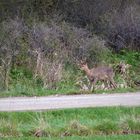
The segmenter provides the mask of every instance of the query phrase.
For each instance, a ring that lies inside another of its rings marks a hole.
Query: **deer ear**
[[[82,60],[80,60],[80,63],[83,64],[85,62]]]
[[[81,60],[80,63],[82,65],[87,65],[87,63],[85,59],[83,60]]]

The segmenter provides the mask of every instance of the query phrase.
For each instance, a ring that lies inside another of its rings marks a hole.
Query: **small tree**
[[[21,35],[22,29],[22,24],[18,19],[16,20],[10,20],[7,22],[3,22],[1,23],[0,36],[0,67],[1,68],[0,71],[0,75],[3,82],[2,86],[4,89],[8,89],[9,85],[9,77],[10,71],[12,67],[14,64],[15,57],[18,53],[18,49],[17,38]]]

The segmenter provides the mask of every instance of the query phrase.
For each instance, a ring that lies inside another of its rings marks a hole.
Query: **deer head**
[[[83,60],[80,60],[78,64],[80,67],[80,68],[88,66],[87,65],[86,59]]]
[[[89,69],[87,63],[83,63],[85,64],[80,64],[80,69],[86,71]]]
[[[79,66],[81,70],[85,72],[87,76],[88,76],[92,75],[91,71],[88,66],[86,61],[82,61],[81,59]]]

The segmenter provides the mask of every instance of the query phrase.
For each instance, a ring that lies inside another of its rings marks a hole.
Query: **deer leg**
[[[108,84],[109,86],[108,81],[109,80],[105,80],[103,81],[104,83],[104,89],[103,87],[104,91],[107,87],[107,90],[109,88]]]
[[[91,92],[94,91],[94,87],[92,81],[90,85],[90,90]]]
[[[111,89],[114,87],[111,81],[109,79],[108,81],[108,88]]]
[[[114,80],[112,79],[111,78],[110,82],[114,88],[117,88],[117,86]]]
[[[114,88],[114,85],[111,79],[109,82],[109,85],[111,89]]]
[[[95,89],[95,85],[97,81],[96,77],[92,82],[91,80],[90,91],[92,91],[92,93]]]
[[[93,84],[91,80],[88,85],[88,88],[91,92],[93,88]]]

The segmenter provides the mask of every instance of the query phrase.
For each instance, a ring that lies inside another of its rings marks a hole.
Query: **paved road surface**
[[[39,97],[14,97],[4,98],[0,98],[0,111],[28,111],[43,110],[58,109],[75,108],[94,107],[113,106],[140,106],[140,92],[136,92],[138,93],[111,94],[106,94],[94,95],[96,94],[88,95],[76,95],[60,96],[56,97],[58,96]]]

